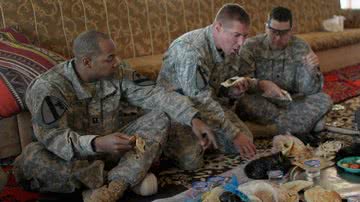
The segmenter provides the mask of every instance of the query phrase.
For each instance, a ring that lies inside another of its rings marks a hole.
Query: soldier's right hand
[[[133,145],[131,141],[131,137],[123,133],[117,132],[111,134],[103,136],[99,136],[94,139],[92,144],[93,144],[94,149],[96,152],[109,153],[115,154],[124,153],[132,149]]]
[[[263,91],[265,96],[270,97],[278,97],[280,98],[285,96],[283,92],[280,87],[273,82],[269,80],[260,80],[259,82],[259,86],[262,91]]]

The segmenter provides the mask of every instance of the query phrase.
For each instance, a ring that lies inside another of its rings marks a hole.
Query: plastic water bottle
[[[192,183],[192,187],[188,193],[186,195],[185,202],[201,202],[201,198],[202,194],[208,191],[209,190],[208,183],[206,182],[201,181],[197,181]]]
[[[305,168],[306,178],[311,181],[315,178],[319,177],[320,175],[320,160],[316,159],[310,159],[312,160],[307,160],[304,162]]]
[[[213,189],[213,188],[224,184],[225,182],[225,177],[221,176],[212,176],[210,177],[209,177],[207,181],[209,189],[209,190]]]
[[[356,196],[352,196],[348,198],[347,197],[347,202],[360,202],[360,195]]]
[[[284,176],[283,171],[279,170],[271,170],[267,172],[268,176],[268,178],[271,183],[278,184],[278,185],[283,183],[283,178]]]

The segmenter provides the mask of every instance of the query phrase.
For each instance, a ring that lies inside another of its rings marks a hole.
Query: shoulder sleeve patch
[[[44,100],[43,101],[41,108],[41,114],[43,122],[48,125],[53,123],[59,120],[66,111],[67,109],[67,105],[60,99],[56,97],[50,96],[46,96]]]

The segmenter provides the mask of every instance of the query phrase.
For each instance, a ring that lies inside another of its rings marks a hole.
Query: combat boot
[[[132,189],[133,192],[139,195],[143,196],[147,196],[152,195],[157,193],[158,189],[158,185],[156,176],[152,173],[149,172],[139,184],[135,185]]]
[[[82,193],[83,199],[84,202],[115,202],[119,200],[123,195],[128,185],[124,182],[121,180],[114,180],[109,183],[109,185],[105,185],[99,188],[90,190],[86,190]]]

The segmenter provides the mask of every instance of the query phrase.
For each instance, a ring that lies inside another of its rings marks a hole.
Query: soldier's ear
[[[81,61],[82,61],[82,64],[86,67],[91,68],[91,58],[89,57],[83,57]]]
[[[290,34],[293,34],[297,32],[297,26],[294,24],[293,23],[291,30],[290,29]]]
[[[221,22],[217,21],[214,22],[214,27],[215,31],[219,33],[221,31],[222,27],[222,26]]]

